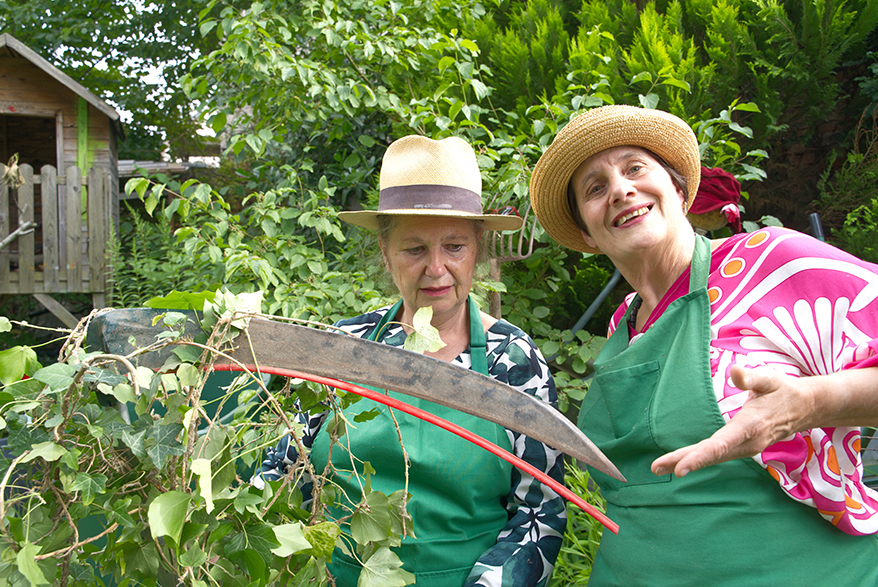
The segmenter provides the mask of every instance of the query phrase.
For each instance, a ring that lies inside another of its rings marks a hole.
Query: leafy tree
[[[122,112],[127,140],[120,145],[120,158],[159,160],[163,151],[168,148],[171,156],[184,158],[203,149],[204,139],[198,134],[199,124],[193,117],[193,106],[180,89],[180,77],[189,71],[195,58],[210,51],[215,44],[213,38],[200,36],[197,25],[198,11],[204,4],[199,0],[149,0],[142,2],[127,0],[0,0],[0,32],[10,33]],[[162,81],[145,82],[151,74]]]

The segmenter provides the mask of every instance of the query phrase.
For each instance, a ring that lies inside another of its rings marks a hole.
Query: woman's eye
[[[586,189],[586,196],[590,198],[596,195],[601,191],[603,186],[600,184],[593,184]]]
[[[453,252],[457,252],[461,251],[464,247],[464,245],[462,244],[450,244],[445,246],[447,249]]]
[[[419,247],[414,247],[407,249],[406,250],[407,253],[412,254],[419,254],[425,249],[421,246],[417,246]]]
[[[643,169],[643,165],[639,164],[634,164],[629,167],[629,173],[637,173]]]

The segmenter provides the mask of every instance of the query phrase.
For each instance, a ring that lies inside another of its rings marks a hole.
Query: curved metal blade
[[[624,477],[606,456],[565,416],[544,402],[484,375],[420,354],[351,336],[297,325],[254,318],[249,322],[248,337],[240,336],[234,341],[238,346],[229,356],[243,364],[289,369],[353,382],[390,390],[423,399],[485,419],[545,443],[623,482]],[[233,363],[221,357],[217,364]]]

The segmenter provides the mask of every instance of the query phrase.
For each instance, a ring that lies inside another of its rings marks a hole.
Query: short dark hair
[[[686,178],[680,173],[666,162],[661,156],[646,148],[633,145],[644,150],[657,160],[660,165],[668,172],[674,185],[683,192],[684,199],[688,199],[688,188]],[[572,185],[572,181],[569,181],[567,187],[567,196],[568,206],[573,220],[582,231],[589,235],[588,229],[581,216],[579,208],[577,204],[575,192]]]

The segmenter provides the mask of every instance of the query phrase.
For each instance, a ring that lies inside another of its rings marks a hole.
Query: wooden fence
[[[19,169],[24,184],[13,190],[5,181],[0,181],[0,240],[27,222],[36,222],[36,229],[17,238],[14,242],[0,250],[0,294],[90,293],[100,298],[107,288],[107,250],[111,227],[111,188],[108,170],[93,166],[84,178],[78,167],[69,167],[61,177],[53,166],[44,166],[37,175],[30,165],[22,164]],[[7,167],[0,163],[0,179],[6,175]],[[83,200],[83,188],[87,196]]]

